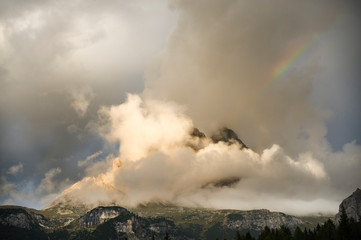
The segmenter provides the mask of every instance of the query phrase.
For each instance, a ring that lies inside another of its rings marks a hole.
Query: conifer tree
[[[258,238],[258,240],[266,240],[272,238],[270,237],[271,235],[271,231],[269,227],[267,226],[265,226],[264,230],[261,232]]]
[[[341,214],[339,222],[339,225],[337,229],[337,235],[339,240],[349,240],[350,238],[350,224],[349,219],[347,215],[344,207],[342,205],[341,207]]]
[[[250,233],[249,231],[246,233],[245,240],[253,240],[253,238]]]
[[[299,227],[297,226],[294,232],[294,240],[303,240],[305,239],[305,235]]]
[[[237,230],[236,234],[236,238],[234,239],[238,240],[242,240],[241,236],[239,231]]]

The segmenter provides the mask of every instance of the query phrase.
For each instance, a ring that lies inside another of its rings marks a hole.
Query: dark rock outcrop
[[[206,138],[206,135],[197,128],[193,128],[193,130],[191,134],[192,137],[205,138]]]
[[[354,218],[357,222],[361,217],[361,191],[358,187],[355,192],[353,192],[350,196],[343,200],[339,207],[339,211],[336,216],[335,218],[335,222],[338,223],[340,219],[342,206],[345,209],[346,213],[349,218]]]
[[[241,146],[241,149],[245,148],[249,148],[238,138],[238,135],[232,130],[228,128],[222,128],[215,134],[211,136],[212,141],[215,143],[222,141],[228,144],[237,143]]]
[[[232,187],[238,183],[240,182],[241,178],[239,177],[230,177],[226,178],[223,178],[216,181],[213,181],[208,183],[201,187],[204,188],[212,187],[219,188],[228,187]]]

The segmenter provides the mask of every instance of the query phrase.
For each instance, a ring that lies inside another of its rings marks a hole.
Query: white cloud
[[[192,121],[181,112],[185,111],[179,106],[173,103],[150,100],[143,102],[141,98],[137,95],[128,94],[128,100],[123,104],[117,106],[113,106],[109,108],[103,107],[100,111],[101,116],[105,123],[100,129],[101,133],[107,140],[112,141],[120,142],[120,152],[122,160],[136,161],[146,156],[155,151],[166,151],[183,144],[186,138],[192,130]]]

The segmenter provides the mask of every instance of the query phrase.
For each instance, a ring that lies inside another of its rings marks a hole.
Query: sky
[[[338,211],[338,204],[361,185],[361,79],[361,54],[360,3],[350,0],[343,1],[229,0],[153,0],[60,1],[50,0],[8,1],[0,0],[0,204],[15,204],[40,209],[55,201],[72,198],[94,204],[115,202],[126,207],[153,200],[166,201],[188,206],[243,209],[264,208],[296,214]],[[241,150],[237,144],[213,143],[209,140],[189,136],[195,126],[209,137],[223,127],[232,128],[249,148]],[[234,184],[220,188],[217,182],[229,179],[238,179]],[[189,146],[199,146],[196,151]]]

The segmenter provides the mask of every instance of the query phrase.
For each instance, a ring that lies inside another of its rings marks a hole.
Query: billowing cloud
[[[97,165],[102,171],[91,174],[64,191],[54,203],[61,201],[76,201],[85,202],[93,206],[100,204],[120,204],[124,206],[132,206],[150,201],[164,201],[189,206],[248,209],[257,208],[265,208],[299,214],[336,211],[339,200],[346,189],[338,190],[339,185],[345,181],[334,175],[335,167],[349,173],[361,171],[361,165],[359,159],[361,147],[354,144],[348,145],[344,152],[336,153],[324,152],[323,158],[319,158],[311,152],[302,152],[296,157],[290,157],[281,146],[276,144],[257,153],[251,149],[242,148],[237,141],[230,144],[221,141],[216,144],[207,138],[191,137],[193,125],[190,119],[182,112],[185,110],[173,103],[148,100],[143,101],[138,95],[128,95],[127,101],[121,105],[103,109],[99,112],[103,126],[99,128],[100,133],[110,141],[120,142],[119,157],[111,157],[103,161],[103,166]],[[355,174],[349,180],[348,192],[358,184],[361,179]],[[192,144],[202,142],[201,146],[197,151]],[[336,162],[338,157],[342,158],[348,163]],[[325,160],[333,157],[332,163]],[[296,208],[295,203],[302,204]]]
[[[118,106],[113,106],[109,108],[103,108],[100,110],[101,116],[104,120],[110,122],[101,129],[103,135],[110,141],[115,141],[120,142],[120,151],[122,159],[134,161],[146,156],[151,152],[156,151],[165,151],[183,144],[186,137],[192,129],[192,123],[190,119],[183,115],[180,107],[174,104],[151,100],[143,103],[140,97],[136,95],[128,95],[128,99],[125,103]]]

